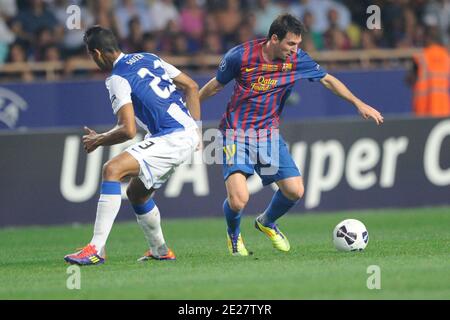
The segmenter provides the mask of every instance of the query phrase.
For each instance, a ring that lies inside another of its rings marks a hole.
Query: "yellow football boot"
[[[227,232],[227,245],[230,253],[234,256],[248,256],[249,254],[244,244],[242,237],[240,233],[237,237],[233,236],[230,236]]]
[[[255,228],[260,231],[264,233],[271,241],[273,245],[273,247],[279,250],[284,252],[288,252],[290,249],[290,245],[288,240],[286,236],[279,230],[277,225],[275,224],[270,225],[272,226],[266,226],[262,225],[256,218],[255,223]]]

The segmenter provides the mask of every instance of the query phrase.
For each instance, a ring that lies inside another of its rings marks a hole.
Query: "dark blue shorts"
[[[248,176],[253,175],[255,172],[261,177],[263,185],[268,185],[274,182],[285,179],[290,177],[301,176],[300,172],[292,158],[282,137],[278,135],[278,139],[270,139],[256,142],[242,141],[233,140],[231,143],[226,143],[224,138],[223,155],[223,175],[225,181],[232,174],[236,172],[241,172]]]

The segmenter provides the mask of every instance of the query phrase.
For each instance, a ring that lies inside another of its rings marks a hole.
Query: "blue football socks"
[[[278,219],[291,209],[298,201],[293,201],[284,196],[280,189],[274,195],[268,207],[265,211],[266,212],[257,218],[264,226],[269,226],[275,223],[276,220]]]
[[[236,212],[232,210],[230,206],[229,207],[228,199],[226,199],[223,205],[223,209],[227,223],[228,228],[227,230],[229,235],[236,237],[239,235],[240,231],[241,211],[240,212]]]

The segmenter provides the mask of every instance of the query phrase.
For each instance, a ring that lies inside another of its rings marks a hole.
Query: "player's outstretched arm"
[[[199,87],[197,83],[187,75],[185,73],[181,73],[172,79],[176,86],[180,89],[185,93],[186,105],[191,115],[196,121],[200,121],[201,117],[200,103],[199,96]]]
[[[87,127],[84,128],[87,134],[83,136],[82,140],[83,142],[84,148],[87,153],[91,153],[100,146],[107,146],[122,143],[128,140],[133,139],[136,135],[136,124],[135,122],[133,105],[129,103],[121,107],[117,113],[118,121],[116,126],[112,129],[107,132],[103,133],[98,133],[91,129]]]
[[[371,118],[379,125],[383,123],[384,119],[380,112],[379,112],[374,108],[368,105],[355,96],[353,94],[342,82],[333,76],[328,74],[320,80],[323,85],[337,95],[343,98],[353,104],[364,119],[368,119]]]
[[[221,83],[220,84],[214,76],[206,85],[204,85],[200,90],[200,102],[202,102],[208,98],[215,95],[223,89],[224,87]]]

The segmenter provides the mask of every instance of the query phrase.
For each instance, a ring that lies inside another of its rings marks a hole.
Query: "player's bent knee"
[[[108,181],[117,181],[121,179],[121,171],[119,166],[113,162],[108,161],[108,162],[103,165],[102,174],[103,180]]]
[[[297,193],[298,199],[299,200],[303,198],[305,190],[304,191],[304,187],[302,184],[299,188]]]
[[[238,212],[244,209],[248,202],[249,198],[249,196],[247,195],[242,195],[239,194],[235,195],[229,195],[228,199],[230,207],[233,211]]]
[[[230,207],[233,211],[238,212],[244,209],[246,205],[246,202],[237,200],[233,200],[235,201],[229,201]]]
[[[298,188],[287,190],[283,192],[284,196],[293,201],[297,201],[303,198],[304,194],[304,188],[303,186],[299,186]]]

